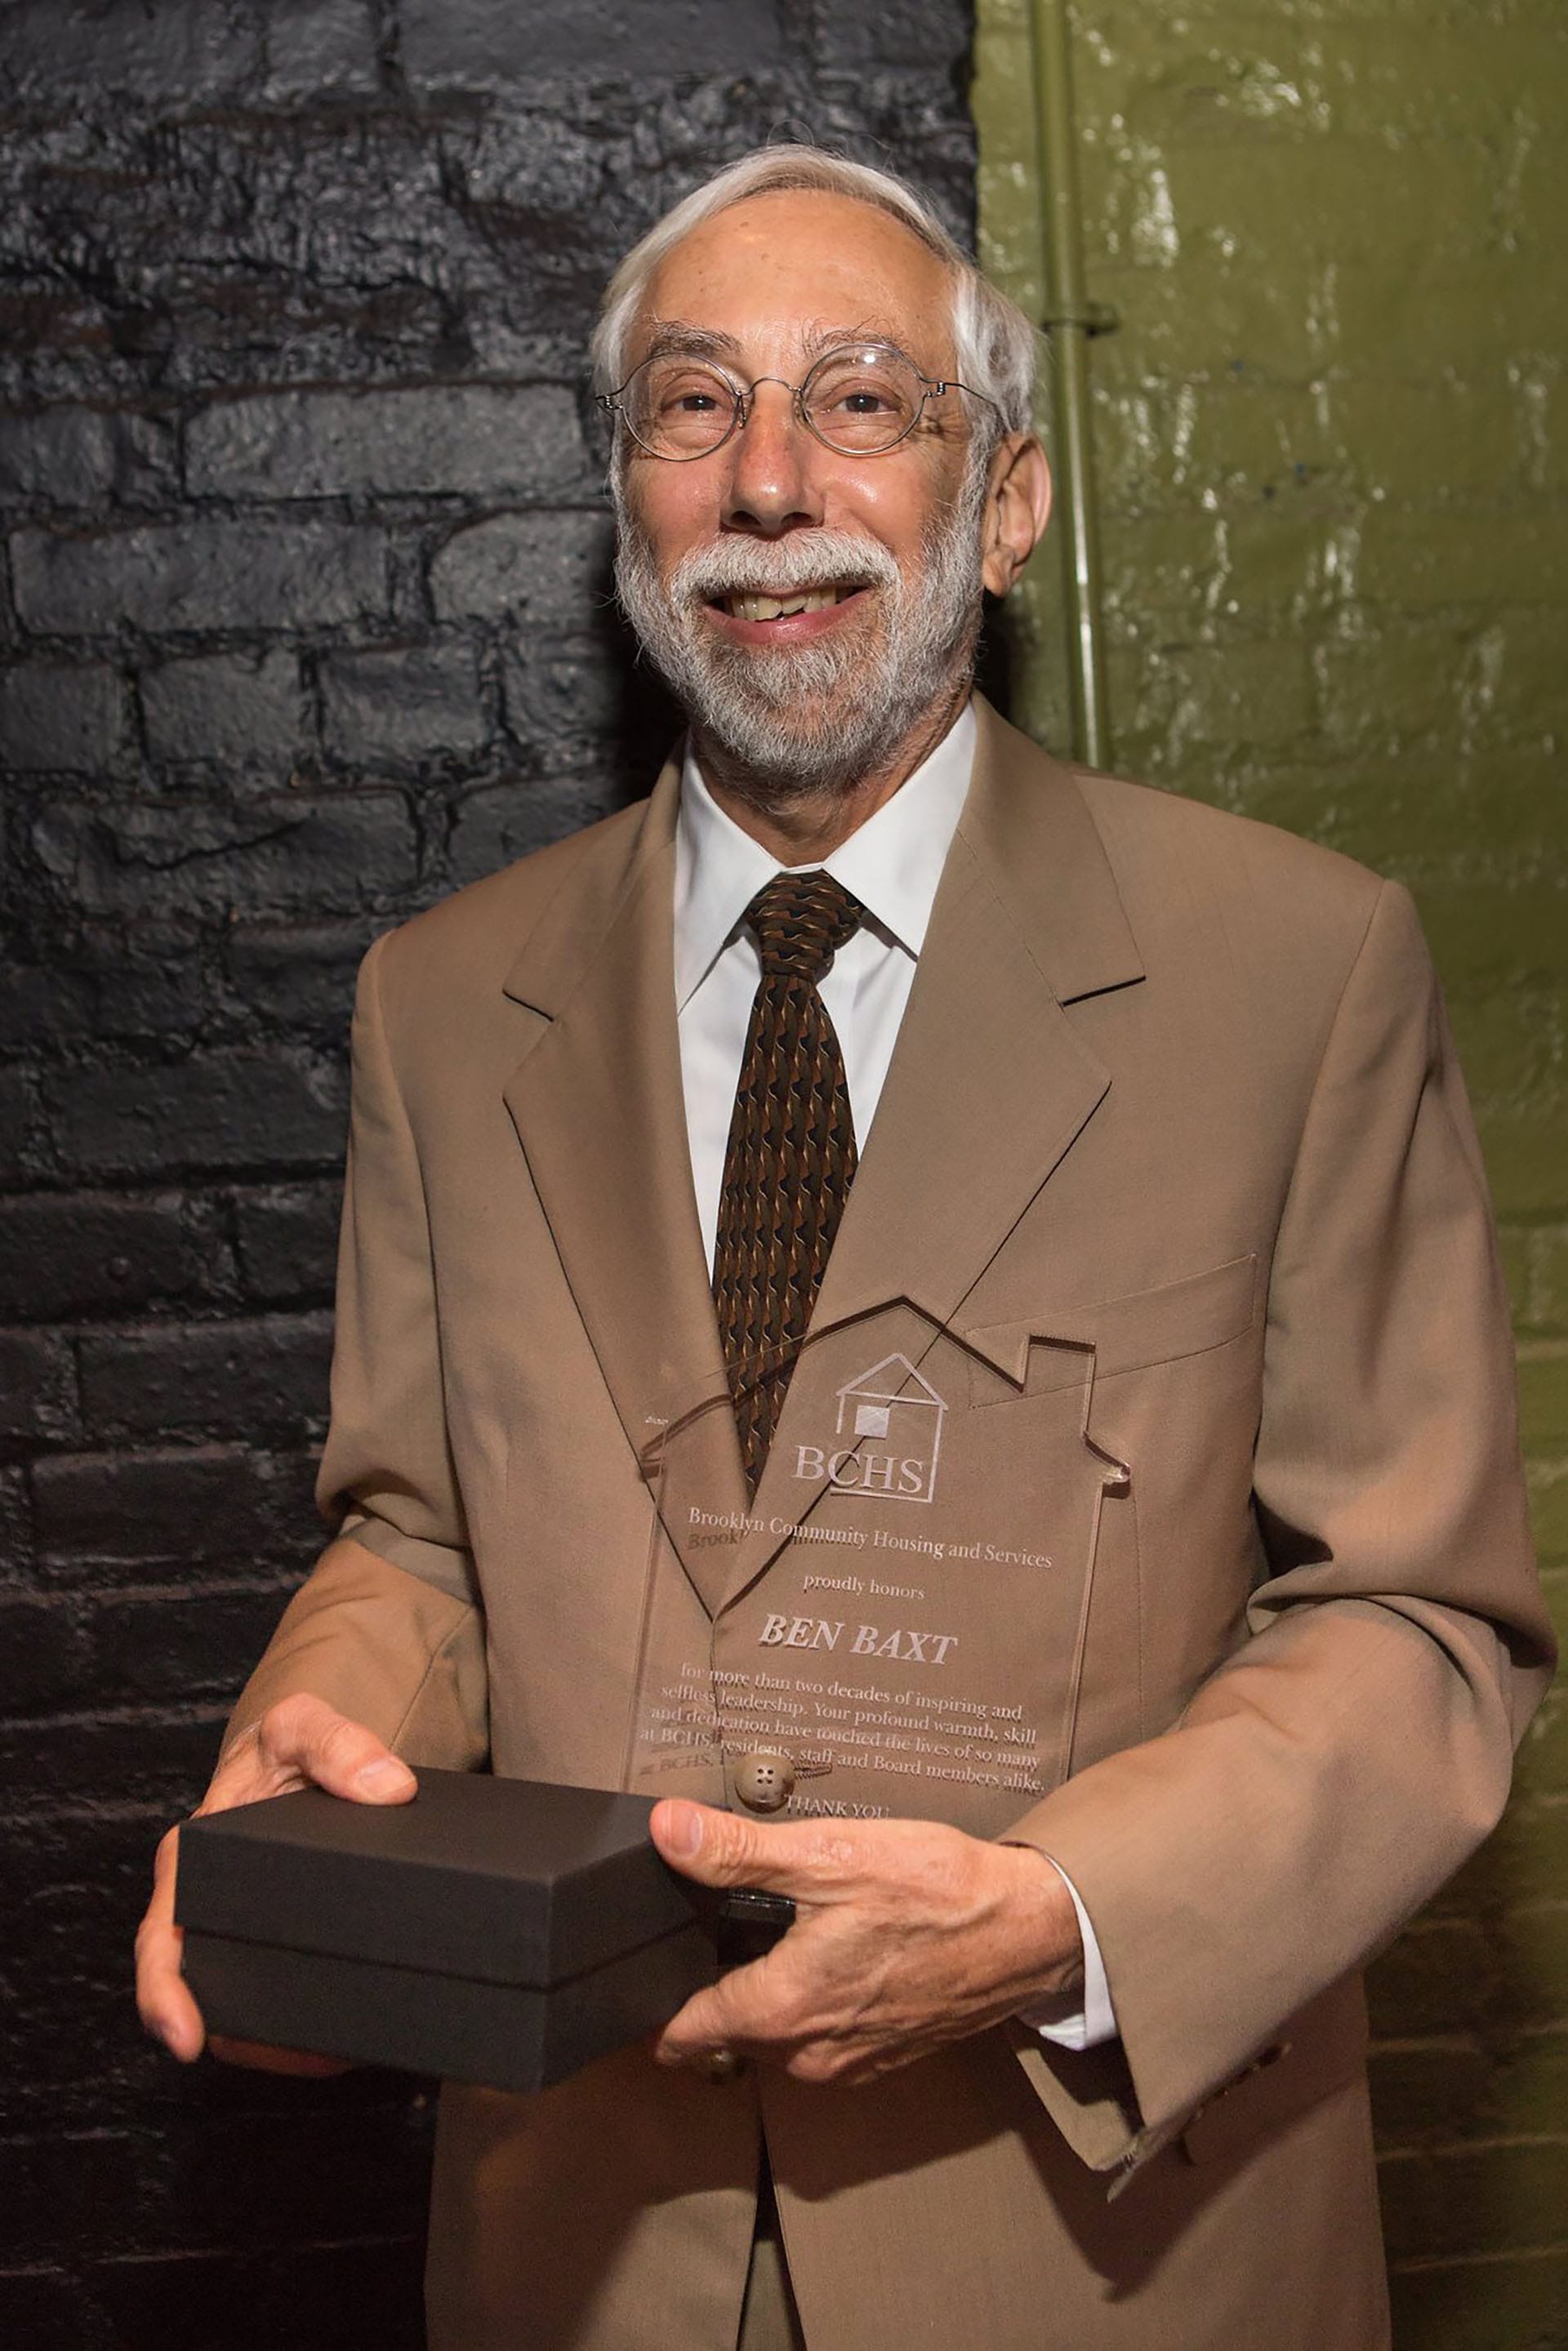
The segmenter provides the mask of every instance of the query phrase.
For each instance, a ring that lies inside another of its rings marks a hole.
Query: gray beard
[[[619,528],[615,581],[622,607],[643,646],[695,726],[739,772],[730,781],[763,808],[785,806],[812,795],[843,792],[873,772],[923,718],[946,705],[969,674],[983,599],[980,535],[988,468],[970,463],[957,501],[929,526],[919,572],[906,577],[884,547],[855,533],[801,529],[772,541],[727,536],[685,557],[666,581],[617,481],[613,487]],[[755,651],[723,641],[703,620],[703,607],[718,595],[850,578],[867,581],[877,592],[879,628],[869,647],[865,630],[852,626],[818,645]]]

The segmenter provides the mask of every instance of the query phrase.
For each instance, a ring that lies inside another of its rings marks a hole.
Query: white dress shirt
[[[974,710],[967,705],[942,742],[889,800],[826,859],[802,870],[825,870],[866,908],[867,920],[838,952],[819,987],[841,1045],[859,1149],[864,1152],[904,1013],[943,867],[968,789],[976,735]],[[688,750],[683,772],[674,883],[674,977],[684,1098],[699,1223],[711,1272],[728,1134],[761,963],[742,918],[753,897],[783,868],[717,806]],[[1082,2009],[1065,2016],[1031,2010],[1027,2020],[1061,2045],[1082,2049],[1114,2037],[1116,2028],[1103,1959],[1085,1909],[1065,1872],[1061,1872],[1074,1904],[1084,1949],[1085,1978]]]

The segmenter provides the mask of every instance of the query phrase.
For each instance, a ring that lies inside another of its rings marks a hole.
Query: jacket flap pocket
[[[1335,1984],[1287,2023],[1272,2043],[1199,2106],[1180,2135],[1184,2153],[1196,2164],[1221,2160],[1253,2139],[1283,2126],[1355,2077],[1364,2064],[1368,2043],[1367,2011],[1358,1976]]]
[[[1087,1351],[1092,1351],[1096,1380],[1216,1348],[1248,1330],[1256,1309],[1258,1259],[1250,1253],[1209,1270],[1138,1293],[967,1329],[964,1342],[1021,1391],[1027,1381],[1031,1394],[1082,1381]],[[1030,1347],[1049,1353],[1030,1363]]]

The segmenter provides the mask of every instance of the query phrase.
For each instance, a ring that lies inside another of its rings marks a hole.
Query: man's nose
[[[727,528],[771,537],[800,526],[819,525],[823,517],[821,490],[814,458],[821,455],[820,446],[799,421],[791,389],[769,379],[754,384],[745,425],[735,434],[724,455],[729,461],[724,491],[723,519]]]

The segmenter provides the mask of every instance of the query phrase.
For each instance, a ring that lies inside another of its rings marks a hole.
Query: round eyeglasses
[[[616,392],[598,396],[601,408],[622,420],[638,446],[653,456],[679,462],[700,458],[716,451],[747,423],[759,384],[776,381],[790,392],[796,417],[819,442],[838,455],[875,455],[894,448],[915,430],[929,400],[956,390],[995,404],[965,384],[925,378],[908,358],[892,347],[868,342],[831,350],[818,360],[799,386],[768,376],[744,385],[711,360],[674,352],[653,354],[636,368]]]

